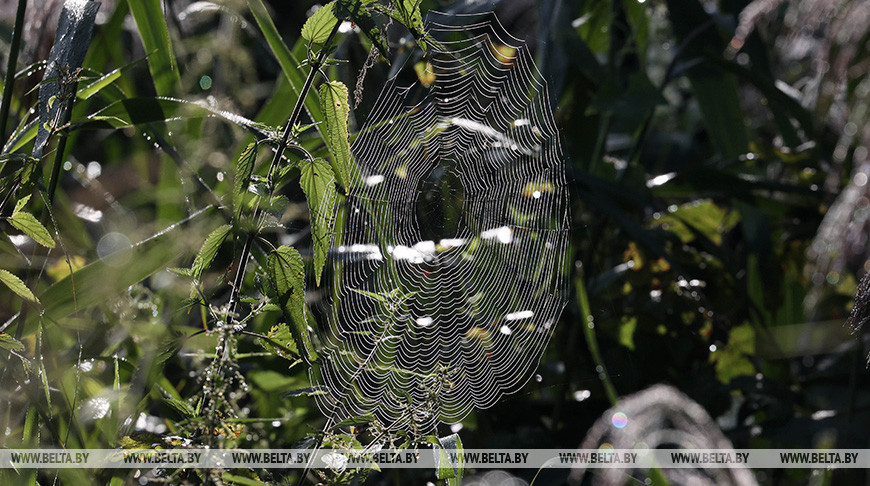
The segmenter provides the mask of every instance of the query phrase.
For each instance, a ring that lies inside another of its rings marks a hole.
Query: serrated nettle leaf
[[[0,348],[10,351],[21,352],[25,350],[24,344],[5,333],[0,332]]]
[[[287,246],[282,246],[269,254],[267,261],[267,271],[270,282],[276,292],[277,302],[289,324],[291,333],[297,345],[301,344],[305,355],[311,360],[316,360],[316,355],[310,342],[305,314],[304,289],[304,265],[302,259],[297,250]]]
[[[337,1],[333,1],[318,9],[310,18],[309,16],[302,28],[301,35],[303,38],[311,42],[320,44],[325,43],[328,39],[330,34],[338,21],[335,10]]]
[[[191,275],[195,280],[200,280],[202,272],[210,266],[219,249],[230,233],[232,226],[226,223],[213,231],[206,239],[198,253],[190,269]]]
[[[38,243],[43,246],[53,249],[56,245],[49,232],[32,214],[19,210],[8,218],[8,222],[13,226],[24,233]]]
[[[319,97],[326,123],[326,143],[332,156],[331,163],[335,177],[339,185],[344,189],[350,171],[351,157],[350,146],[348,140],[348,130],[347,125],[349,114],[348,91],[346,86],[342,82],[335,81],[322,84],[319,90]]]
[[[259,182],[256,182],[249,184],[247,190],[252,193],[259,196],[263,197],[267,197],[271,195],[271,191],[269,187],[268,183]]]
[[[237,220],[241,216],[243,197],[247,191],[253,171],[257,156],[257,147],[256,143],[251,143],[246,148],[241,155],[238,160],[235,167],[234,184],[233,199],[234,215]]]
[[[39,300],[24,283],[21,279],[6,270],[0,269],[0,282],[2,282],[16,294],[21,297],[32,302],[39,304]]]
[[[259,339],[258,343],[265,349],[291,361],[298,359],[299,355],[298,347],[291,331],[287,324],[283,323],[272,327],[266,335],[266,339]],[[270,303],[271,308],[267,310],[281,310],[280,307]],[[266,310],[264,306],[261,311]]]
[[[329,243],[329,237],[334,219],[334,208],[336,200],[336,194],[333,171],[327,163],[321,159],[317,159],[310,161],[303,161],[300,165],[300,184],[306,196],[311,216],[311,222],[314,247],[315,276],[318,287],[326,259]]]
[[[273,216],[280,219],[289,206],[290,202],[286,196],[282,195],[277,195],[279,196],[272,197],[269,203],[267,210]]]
[[[15,207],[13,211],[13,215],[18,212],[22,210],[29,201],[31,197],[32,196],[28,194],[28,195],[17,201]]]

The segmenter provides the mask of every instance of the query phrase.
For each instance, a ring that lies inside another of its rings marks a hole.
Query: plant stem
[[[292,112],[285,126],[281,141],[276,148],[268,173],[268,185],[273,188],[274,184],[274,173],[279,164],[285,150],[289,143],[291,133],[294,126],[298,122],[306,98],[316,77],[328,54],[328,48],[337,33],[341,22],[337,22],[326,41],[325,41],[316,61],[312,65]],[[228,307],[228,316],[234,314],[240,298],[240,291],[243,282],[252,245],[257,236],[256,231],[251,231],[247,236],[243,247],[236,274],[232,285],[230,301]],[[256,208],[252,219],[256,222],[260,215],[260,209]]]
[[[606,394],[612,406],[618,402],[618,394],[611,381],[599,349],[593,323],[592,315],[588,297],[586,290],[586,285],[581,273],[575,280],[575,285],[577,289],[578,304],[581,310],[581,314],[584,318],[581,323],[590,353],[596,366],[596,370],[604,388]]]
[[[59,136],[55,151],[55,155],[48,187],[48,197],[49,205],[53,205],[54,199],[64,155],[66,149],[67,137],[63,132]],[[61,117],[61,123],[57,126],[64,127],[70,120],[73,107],[75,100],[75,95],[69,101]],[[73,93],[77,90],[74,87]]]
[[[2,103],[0,103],[0,139],[5,139],[12,94],[15,78],[16,69],[22,34],[24,26],[24,20],[27,4],[27,0],[19,0],[16,15],[15,24],[13,30],[9,56],[7,66]]]

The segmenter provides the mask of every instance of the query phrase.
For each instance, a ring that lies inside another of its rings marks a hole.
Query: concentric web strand
[[[483,21],[450,28],[444,15],[430,15],[427,31],[442,42],[431,49],[426,66],[415,85],[402,87],[395,78],[385,86],[367,123],[351,148],[356,165],[338,213],[329,258],[323,351],[311,379],[327,391],[317,399],[325,415],[337,420],[371,414],[391,428],[414,426],[428,431],[438,422],[458,422],[473,408],[491,407],[502,395],[516,391],[530,379],[565,304],[568,212],[566,180],[559,138],[544,85],[526,47],[495,22]]]

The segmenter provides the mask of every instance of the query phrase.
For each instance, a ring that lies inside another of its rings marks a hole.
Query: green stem
[[[594,328],[594,324],[585,284],[581,275],[576,281],[578,303],[580,307],[581,314],[584,318],[582,324],[584,333],[590,353],[596,366],[596,370],[604,388],[606,394],[612,406],[618,402],[618,395],[611,381],[599,349],[597,339]]]
[[[289,144],[290,137],[293,128],[298,122],[306,98],[320,67],[325,61],[328,54],[328,48],[337,33],[341,22],[337,22],[323,46],[316,61],[312,65],[293,110],[286,123],[281,141],[276,148],[275,153],[268,172],[268,184],[271,189],[274,185],[274,173],[279,164],[285,150]],[[240,297],[240,291],[244,278],[252,244],[257,235],[255,230],[247,234],[231,291],[231,296],[228,308],[228,318],[235,313]],[[258,207],[254,212],[253,221],[257,221],[261,212]]]
[[[60,169],[63,164],[64,153],[66,149],[67,137],[64,133],[60,133],[55,151],[55,155],[48,187],[48,196],[49,206],[53,205],[57,186],[60,175]],[[74,97],[69,100],[67,107],[61,116],[60,128],[65,126],[71,118],[71,114],[75,99]]]
[[[0,106],[0,139],[5,139],[12,94],[15,78],[16,69],[22,34],[24,26],[24,20],[27,4],[27,0],[19,0],[16,15],[15,25],[13,30],[9,56],[7,66],[2,103]]]

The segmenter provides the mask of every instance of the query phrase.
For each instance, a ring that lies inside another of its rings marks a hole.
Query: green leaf
[[[243,205],[243,198],[247,190],[257,157],[257,143],[251,143],[245,149],[237,161],[234,180],[233,202],[235,219],[238,220],[241,214]]]
[[[428,37],[425,34],[420,7],[421,0],[400,0],[393,3],[400,14],[396,20],[398,20],[407,27],[417,40],[424,52],[427,48]]]
[[[173,398],[163,398],[163,401],[173,409],[181,414],[185,418],[192,418],[196,417],[196,413],[191,405],[187,402],[182,400],[178,400]]]
[[[289,325],[292,336],[297,345],[301,343],[303,348],[304,354],[309,360],[316,360],[316,355],[310,342],[304,308],[304,267],[302,259],[297,250],[287,246],[282,246],[269,254],[267,261],[267,271],[270,282],[274,288],[278,302]]]
[[[298,359],[299,355],[298,347],[291,331],[285,322],[271,327],[270,331],[265,335],[266,339],[259,339],[258,343],[265,349],[293,362]]]
[[[41,245],[53,249],[56,245],[49,232],[32,214],[22,211],[17,211],[7,219],[10,224],[24,233]]]
[[[147,97],[121,99],[90,115],[83,119],[78,119],[71,123],[71,130],[89,128],[99,129],[108,128],[124,128],[151,123],[185,119],[212,117],[216,116],[245,128],[266,135],[265,131],[254,122],[236,114],[214,109],[202,104],[178,99],[162,97],[155,98]],[[28,141],[20,140],[15,142],[16,146]]]
[[[331,154],[331,165],[337,181],[340,186],[344,188],[348,179],[351,159],[347,125],[349,114],[348,91],[346,86],[338,80],[323,84],[319,89],[319,97],[326,123],[326,142]]]
[[[127,2],[136,24],[146,52],[153,53],[148,56],[149,67],[157,93],[162,96],[168,96],[174,93],[180,79],[178,67],[172,48],[169,33],[160,0],[136,0]]]
[[[23,281],[16,276],[6,270],[0,269],[0,280],[15,293],[21,297],[32,302],[39,304],[40,302],[27,286],[25,285]]]
[[[283,41],[262,0],[247,0],[248,5],[269,46],[276,58],[293,91],[294,99],[300,97],[305,81],[305,77],[299,68],[300,63]],[[323,115],[318,104],[309,90],[304,105],[311,120],[317,122],[323,119]]]
[[[436,445],[437,447],[433,449],[433,453],[437,454],[437,460],[436,473],[438,479],[446,479],[449,486],[459,485],[464,471],[464,465],[463,446],[458,434],[452,434],[442,438],[428,437],[427,441]],[[449,454],[453,454],[452,458]]]
[[[17,340],[5,333],[0,332],[0,348],[11,351],[17,352],[21,352],[25,350],[25,346],[21,342]]]
[[[244,486],[268,486],[269,483],[265,483],[256,479],[245,477],[237,474],[233,474],[226,472],[222,472],[222,479],[225,484],[236,484]],[[245,473],[254,474],[249,471],[243,471]]]
[[[339,21],[335,14],[336,2],[333,1],[320,8],[310,17],[306,21],[302,28],[301,35],[303,38],[311,42],[321,44],[325,43],[328,39],[337,22]]]
[[[362,415],[360,416],[351,417],[340,422],[334,425],[333,429],[349,426],[356,426],[365,425],[376,421],[375,417],[371,415]]]
[[[282,398],[286,398],[304,396],[308,396],[327,395],[326,387],[316,386],[293,390],[287,392],[282,395]]]
[[[131,62],[124,66],[115,69],[97,79],[83,88],[79,89],[76,95],[78,99],[86,100],[98,93],[103,89],[108,86],[121,77],[121,74],[141,62],[145,58]]]
[[[312,161],[301,161],[300,166],[301,175],[300,183],[306,196],[311,215],[312,234],[314,245],[314,255],[315,277],[319,287],[322,271],[325,265],[328,248],[330,243],[329,238],[334,220],[334,208],[337,194],[334,185],[334,175],[332,170],[326,162],[321,159],[316,159]]]
[[[206,239],[198,253],[191,267],[191,275],[194,279],[199,280],[203,271],[209,267],[219,249],[230,233],[232,226],[226,223],[213,231]]]
[[[28,195],[17,201],[15,206],[13,210],[13,215],[21,211],[26,205],[29,201],[31,197],[30,193]]]

